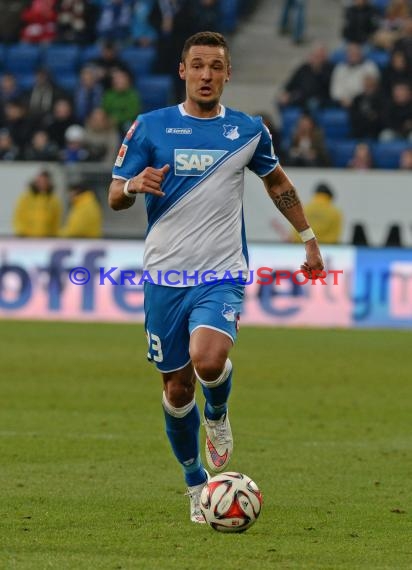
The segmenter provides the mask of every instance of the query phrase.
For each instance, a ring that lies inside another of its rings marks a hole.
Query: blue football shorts
[[[183,368],[190,362],[189,347],[190,335],[197,328],[202,326],[214,329],[228,335],[234,343],[236,338],[239,318],[242,307],[245,285],[231,282],[218,282],[211,284],[201,284],[190,287],[170,287],[144,282],[144,291],[145,325],[149,348],[147,358],[155,364],[160,372],[170,372]]]

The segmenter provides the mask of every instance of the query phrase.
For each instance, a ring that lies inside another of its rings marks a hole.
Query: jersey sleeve
[[[279,162],[278,158],[274,152],[271,136],[269,131],[260,118],[257,119],[261,134],[260,139],[252,158],[247,167],[261,177],[264,177],[276,168]]]
[[[127,179],[132,178],[151,164],[151,145],[147,135],[147,128],[145,120],[141,115],[136,120],[131,126],[125,136],[118,152],[112,172],[113,178]]]

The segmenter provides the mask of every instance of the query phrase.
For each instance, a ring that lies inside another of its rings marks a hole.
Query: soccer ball
[[[200,499],[200,505],[201,511],[207,523],[215,530],[222,532],[243,532],[253,525],[260,513],[262,504],[262,495],[256,483],[249,476],[235,472],[225,472],[211,478],[205,486],[202,491]]]

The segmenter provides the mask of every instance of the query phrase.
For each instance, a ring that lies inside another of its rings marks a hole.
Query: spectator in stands
[[[102,236],[102,210],[94,192],[86,185],[82,182],[77,182],[70,185],[69,192],[70,209],[65,223],[58,233],[59,237],[72,238],[98,238]]]
[[[117,70],[112,73],[112,87],[104,93],[102,105],[107,114],[114,122],[121,134],[125,134],[131,123],[135,118],[141,109],[140,97],[136,89],[133,87],[130,75],[126,72],[121,70]]]
[[[27,94],[28,113],[34,122],[40,123],[52,114],[53,107],[57,99],[62,96],[62,92],[55,84],[52,80],[48,71],[44,68],[39,68],[36,72],[34,84],[32,88]]]
[[[75,118],[79,123],[83,124],[86,118],[92,111],[94,109],[100,105],[103,94],[103,87],[98,81],[98,75],[96,67],[87,64],[80,72],[80,79],[73,96],[74,110]]]
[[[156,43],[158,36],[157,30],[152,24],[152,20],[151,16],[157,5],[157,0],[135,0],[132,10],[131,33],[131,38],[134,44],[139,47],[147,47]]]
[[[371,138],[376,139],[382,128],[382,111],[384,102],[380,85],[379,78],[373,75],[366,75],[364,78],[364,85],[363,92],[354,98],[349,108],[349,114],[351,125],[351,130],[353,138]]]
[[[304,40],[304,36],[306,20],[306,0],[283,0],[279,24],[279,31],[281,35],[291,34],[295,44],[301,44]]]
[[[61,159],[65,164],[69,164],[81,162],[91,161],[93,158],[86,142],[86,135],[84,127],[80,125],[74,124],[69,126],[65,133],[65,145],[61,153]]]
[[[6,103],[4,109],[4,119],[1,126],[8,130],[14,142],[18,147],[20,152],[21,152],[31,137],[33,130],[33,125],[27,114],[27,109],[23,101],[19,99],[11,100]]]
[[[405,55],[409,67],[412,67],[412,17],[405,20],[402,27],[402,37],[394,43],[394,49],[402,51]]]
[[[88,64],[96,66],[99,80],[105,89],[109,89],[111,87],[112,75],[113,72],[119,69],[130,73],[128,66],[122,61],[118,54],[118,51],[115,45],[109,41],[102,43],[100,56],[89,61]]]
[[[21,25],[21,14],[23,10],[28,4],[28,0],[0,0],[0,12],[1,16],[0,23],[0,43],[11,44],[18,42]]]
[[[196,30],[197,31],[209,30],[220,31],[219,18],[219,4],[218,0],[195,0],[194,15],[194,19]]]
[[[384,16],[380,22],[379,28],[374,35],[372,41],[375,46],[388,51],[392,50],[394,43],[402,37],[402,29],[406,20],[411,16],[411,10],[409,4],[409,0],[391,0],[386,7]]]
[[[85,43],[88,38],[86,23],[86,16],[87,4],[85,0],[58,0],[57,33],[57,39],[59,42],[80,43]]]
[[[326,106],[330,103],[329,91],[330,89],[330,82],[333,66],[329,60],[327,50],[323,44],[318,43],[310,51],[307,61],[298,67],[291,75],[279,97],[279,103],[281,106],[294,105],[301,107],[307,111],[312,112],[321,107]]]
[[[43,125],[49,136],[51,141],[55,142],[60,149],[63,149],[65,145],[65,135],[66,131],[71,125],[75,123],[71,101],[64,99],[57,99],[53,107],[53,111],[51,116],[46,118]]]
[[[21,96],[22,92],[20,88],[17,84],[15,76],[11,73],[7,72],[1,76],[0,81],[0,111],[2,111],[4,106],[8,101],[16,99]]]
[[[7,128],[2,128],[0,131],[0,161],[12,161],[16,160],[20,158],[20,152],[18,146],[14,142]]]
[[[36,130],[33,135],[30,142],[26,147],[24,151],[24,160],[43,162],[48,161],[56,161],[59,157],[59,150],[56,144],[51,141],[47,132],[43,130]]]
[[[113,41],[121,43],[125,43],[128,39],[130,35],[130,25],[132,13],[132,0],[102,0],[100,16],[97,22],[96,28],[97,34],[99,39]]]
[[[21,19],[24,24],[21,33],[21,39],[26,42],[35,43],[49,43],[54,41],[56,37],[56,22],[57,18],[56,5],[56,0],[32,0],[29,6],[22,12]]]
[[[349,161],[346,167],[358,170],[367,170],[373,168],[373,159],[371,149],[367,143],[358,143],[355,148],[353,155]]]
[[[340,209],[334,205],[334,194],[329,185],[325,183],[319,183],[316,187],[311,201],[305,205],[305,211],[308,221],[314,232],[319,243],[326,244],[336,244],[340,242],[341,237],[343,217]],[[300,238],[299,234],[293,232],[291,237],[293,242],[299,242]]]
[[[51,237],[56,236],[60,225],[61,219],[62,206],[60,200],[54,193],[53,181],[49,171],[43,170],[37,174],[35,178],[30,182],[26,191],[22,194],[18,200],[14,215],[14,229],[17,236],[24,237]]]
[[[412,170],[412,147],[407,149],[406,149],[402,152],[400,157],[399,168],[405,170]]]
[[[330,91],[330,95],[333,100],[340,105],[345,108],[349,107],[355,97],[362,93],[364,85],[364,77],[371,76],[379,77],[380,73],[375,63],[364,59],[361,46],[355,43],[349,43],[346,48],[346,61],[338,63],[333,70],[331,78]]]
[[[185,98],[185,85],[176,72],[179,67],[182,46],[187,38],[197,31],[197,24],[195,20],[195,3],[191,0],[181,0],[177,2],[174,0],[167,0],[159,2],[160,10],[160,15],[158,47],[158,54],[156,68],[156,72],[164,74],[168,74],[172,76],[174,81],[174,97],[179,102]]]
[[[316,124],[313,118],[308,114],[303,114],[298,120],[296,127],[293,133],[290,147],[285,158],[286,163],[291,166],[310,167],[317,167],[328,166],[330,162],[324,140],[323,132]]]
[[[392,90],[392,95],[385,109],[383,117],[383,125],[384,127],[379,136],[379,140],[383,142],[399,139],[409,139],[412,143],[412,89],[408,84],[400,83],[394,86]]]
[[[378,10],[367,0],[353,0],[352,4],[351,4],[345,8],[343,29],[342,34],[344,39],[348,42],[363,44],[367,43],[373,34],[379,27],[380,15]]]
[[[394,50],[391,54],[389,64],[382,70],[382,89],[385,96],[390,97],[394,85],[398,83],[409,83],[412,87],[412,67],[408,65],[405,55],[401,50]]]
[[[14,100],[18,99],[22,93],[16,82],[16,79],[14,75],[10,73],[5,73],[0,79],[0,124],[4,123],[5,117],[4,110],[7,103]]]
[[[101,108],[96,108],[91,113],[86,120],[85,127],[86,142],[94,160],[98,160],[112,166],[120,143],[119,132],[105,111]]]

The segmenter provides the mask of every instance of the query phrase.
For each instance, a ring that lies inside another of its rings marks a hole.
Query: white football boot
[[[205,453],[206,459],[209,466],[213,471],[218,472],[224,471],[230,459],[233,449],[233,438],[230,424],[228,416],[228,411],[218,420],[211,420],[204,417],[204,424],[206,432]]]
[[[189,486],[186,493],[190,500],[190,518],[192,522],[200,524],[205,524],[206,522],[200,508],[200,499],[201,493],[204,487],[207,483],[210,477],[206,470],[205,471],[207,477],[206,481],[198,485],[194,486]]]

